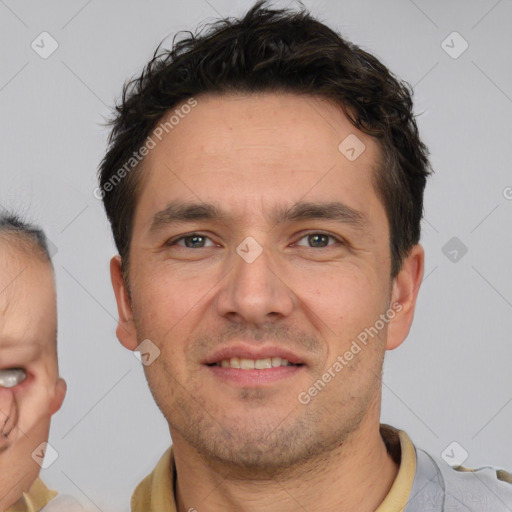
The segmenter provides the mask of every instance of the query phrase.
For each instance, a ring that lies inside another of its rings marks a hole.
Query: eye
[[[26,371],[22,368],[11,368],[0,370],[0,387],[9,388],[15,387],[23,382],[27,377]]]
[[[322,232],[312,232],[303,236],[300,240],[307,239],[307,243],[314,244],[311,246],[307,246],[310,248],[324,248],[334,244],[329,244],[328,241],[330,239],[334,240],[339,243],[343,244],[343,241],[336,237]],[[303,244],[297,243],[300,247]]]
[[[202,248],[206,246],[204,244],[206,240],[211,240],[207,237],[201,234],[197,233],[192,233],[192,234],[179,237],[178,239],[171,240],[165,244],[171,246],[178,245],[182,247],[191,248]],[[184,245],[177,242],[184,241]],[[213,246],[214,245],[212,241]]]

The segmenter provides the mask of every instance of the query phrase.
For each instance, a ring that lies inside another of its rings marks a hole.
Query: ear
[[[55,414],[61,407],[66,394],[67,389],[67,385],[64,379],[59,377],[56,382],[54,390],[54,394],[50,403],[50,407],[49,411],[51,415]]]
[[[411,249],[409,254],[404,260],[398,275],[394,278],[391,297],[391,306],[396,312],[396,316],[388,323],[388,333],[386,347],[387,350],[392,350],[398,347],[406,338],[409,333],[413,319],[417,296],[423,278],[424,268],[424,251],[422,245],[418,244]]]
[[[110,266],[111,280],[116,299],[119,318],[116,333],[118,339],[124,347],[130,350],[135,350],[138,345],[136,329],[134,324],[131,306],[131,301],[127,290],[125,284],[121,269],[121,257],[117,255],[110,260]]]

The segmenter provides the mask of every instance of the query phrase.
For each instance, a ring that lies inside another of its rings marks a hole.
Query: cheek
[[[190,373],[186,369],[183,359],[183,348],[168,340],[160,345],[161,352],[159,357],[150,365],[144,367],[145,376],[152,394],[158,406],[164,413],[172,410],[174,414],[179,413],[179,409],[171,406],[184,394],[190,398],[191,390],[195,385],[192,382]]]
[[[0,455],[0,466],[6,459],[10,462],[6,470],[13,473],[31,473],[35,478],[40,467],[35,464],[31,456],[32,452],[43,442],[48,440],[51,416],[47,412],[45,396],[29,394],[25,391],[21,392],[13,392],[13,400],[17,414],[10,417],[9,434],[4,445],[6,451],[4,455]],[[28,474],[25,481],[31,481]]]
[[[132,279],[132,296],[134,307],[146,315],[151,314],[155,315],[161,310],[171,305],[174,307],[178,301],[178,296],[185,292],[183,280],[178,271],[175,271],[163,262],[159,262],[148,267],[143,263],[140,264],[140,270]]]
[[[139,281],[132,289],[132,309],[139,342],[148,339],[155,345],[160,352],[154,362],[144,368],[149,385],[155,389],[161,389],[169,384],[169,379],[179,378],[186,354],[186,344],[192,330],[200,321],[197,317],[201,310],[200,300],[204,293],[199,292],[203,287],[198,284],[196,288],[198,292],[192,293],[187,288],[189,283],[176,273],[171,274],[162,272],[159,274],[153,273],[143,281]]]
[[[300,291],[304,305],[303,310],[324,338],[327,352],[321,372],[329,371],[340,376],[332,387],[338,393],[340,389],[348,386],[349,381],[356,391],[360,386],[365,387],[364,380],[371,381],[373,374],[378,375],[383,355],[386,333],[385,328],[377,332],[372,328],[388,307],[387,297],[388,291],[382,280],[378,280],[370,273],[353,268],[339,269],[326,275],[317,275],[309,286],[302,282]],[[337,360],[337,367],[333,366]]]
[[[369,272],[365,272],[354,266],[346,267],[334,267],[317,272],[311,272],[309,277],[305,279],[304,272],[294,275],[292,290],[298,297],[302,303],[312,310],[337,334],[345,336],[347,334],[346,329],[352,326],[356,328],[365,327],[370,320],[375,321],[382,309],[386,304],[386,296],[388,292],[378,280]]]
[[[184,264],[181,269],[161,261],[151,272],[142,272],[134,278],[132,290],[132,304],[134,316],[140,335],[151,338],[151,334],[157,339],[164,337],[172,336],[175,331],[175,325],[178,329],[190,322],[196,308],[199,312],[202,306],[208,299],[207,293],[220,279],[215,279],[216,271],[210,268],[201,270],[196,266],[194,272]]]
[[[50,368],[42,362],[28,369],[29,377],[19,386],[14,389],[14,396],[18,405],[19,415],[19,426],[24,432],[33,431],[37,431],[40,427],[43,432],[48,429],[51,417],[51,409],[54,392],[56,376],[56,372],[52,365]]]
[[[51,404],[51,398],[46,389],[39,389],[37,390],[27,390],[17,395],[16,399],[19,407],[19,428],[24,432],[28,434],[32,437],[48,431],[51,418],[50,408]]]

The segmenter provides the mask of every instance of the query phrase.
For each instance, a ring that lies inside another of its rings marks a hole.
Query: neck
[[[260,475],[256,478],[235,478],[229,469],[218,464],[206,463],[204,459],[179,438],[174,440],[174,451],[177,475],[176,500],[178,512],[186,512],[192,510],[261,512],[295,512],[298,508],[302,510],[335,510],[342,512],[357,510],[361,512],[374,512],[387,495],[398,471],[398,467],[387,452],[386,446],[380,434],[378,420],[370,424],[363,420],[358,429],[352,432],[345,442],[327,455],[320,458],[314,458],[297,468],[289,468],[270,478],[265,478]]]

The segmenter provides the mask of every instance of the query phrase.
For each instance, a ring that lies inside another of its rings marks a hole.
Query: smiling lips
[[[266,385],[293,375],[306,366],[304,360],[291,352],[279,347],[261,347],[255,348],[253,344],[245,344],[222,349],[218,351],[204,362],[213,375],[222,380],[246,387]]]
[[[287,359],[279,357],[270,357],[258,359],[251,359],[245,358],[233,357],[229,359],[224,359],[216,363],[216,365],[224,368],[233,368],[245,370],[255,370],[253,369],[261,370],[285,366],[296,366],[287,360]]]
[[[209,366],[214,366],[247,370],[257,369],[262,370],[285,366],[298,366],[304,364],[304,360],[292,352],[282,347],[276,346],[263,346],[255,347],[253,343],[246,342],[218,350],[206,359],[203,363]]]

